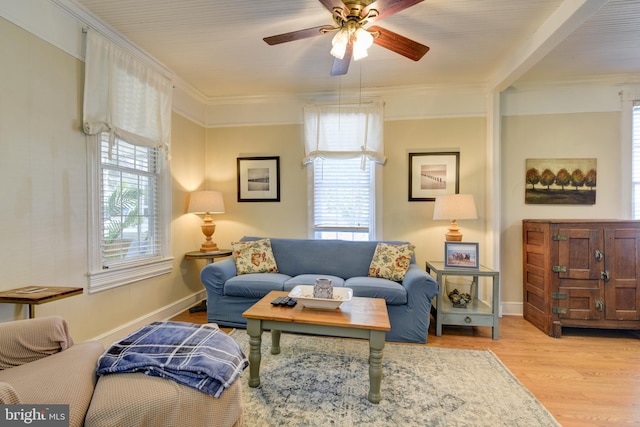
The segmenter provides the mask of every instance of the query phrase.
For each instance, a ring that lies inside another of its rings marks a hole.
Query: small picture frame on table
[[[445,251],[444,260],[445,268],[462,268],[479,269],[479,244],[476,242],[455,242],[445,241]]]
[[[273,157],[245,157],[237,158],[237,172],[238,202],[280,202],[280,175],[279,156]]]

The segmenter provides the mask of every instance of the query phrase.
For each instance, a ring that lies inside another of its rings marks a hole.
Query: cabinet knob
[[[469,325],[472,321],[471,317],[467,316],[466,316],[464,320],[466,324],[467,322]]]
[[[606,270],[605,270],[601,272],[601,279],[605,281],[608,281],[609,279],[609,272]]]

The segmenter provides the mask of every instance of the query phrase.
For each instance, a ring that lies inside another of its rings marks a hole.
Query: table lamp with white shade
[[[204,219],[201,226],[202,232],[207,240],[201,245],[200,252],[213,252],[219,250],[217,244],[212,241],[212,236],[215,231],[215,225],[210,214],[219,214],[225,212],[224,204],[221,191],[195,191],[190,193],[189,197],[188,212],[198,214],[205,214]]]
[[[473,219],[477,219],[477,213],[473,195],[469,194],[451,194],[447,195],[436,196],[433,217],[434,220],[447,220],[451,221],[448,231],[445,235],[447,241],[462,241],[462,235],[456,220]]]

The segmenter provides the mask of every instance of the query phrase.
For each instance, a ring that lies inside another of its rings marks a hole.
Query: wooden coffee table
[[[295,307],[275,307],[270,304],[276,297],[289,295],[287,292],[272,291],[243,313],[243,317],[247,319],[247,332],[249,336],[250,350],[249,357],[250,367],[249,387],[257,387],[260,383],[259,373],[261,358],[262,331],[270,328],[272,337],[272,354],[280,354],[280,339],[281,331],[298,332],[340,337],[369,339],[369,374],[370,386],[368,400],[373,403],[379,403],[381,398],[382,356],[385,343],[385,332],[391,329],[385,300],[376,298],[362,298],[354,297],[351,301],[343,303],[338,309],[328,310],[303,308],[299,302]]]

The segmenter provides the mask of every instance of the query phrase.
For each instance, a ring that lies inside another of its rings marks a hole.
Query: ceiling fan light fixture
[[[344,28],[338,31],[334,36],[332,40],[332,44],[333,46],[330,52],[332,56],[333,56],[341,60],[343,59],[346,51],[347,45],[349,42],[349,31]]]
[[[356,30],[354,39],[353,52],[353,57],[354,61],[364,58],[368,56],[368,48],[373,44],[374,38],[372,34],[366,30],[361,27]]]

